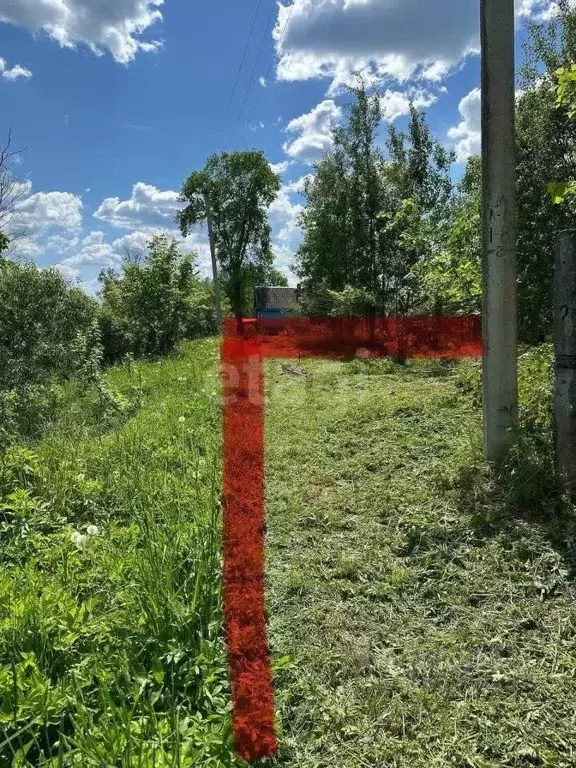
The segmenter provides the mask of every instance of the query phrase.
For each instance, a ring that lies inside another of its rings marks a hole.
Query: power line
[[[248,83],[237,121],[237,126],[239,126],[248,98],[250,92],[252,88],[262,52],[267,35],[275,14],[276,6],[272,5],[269,17],[265,26],[260,43],[258,52]]]
[[[217,137],[219,140],[222,136],[227,119],[229,115],[230,111],[243,68],[248,50],[254,31],[256,22],[263,0],[258,0],[251,24],[250,30],[244,49],[234,84],[221,125]]]
[[[289,9],[289,11],[283,28],[278,41],[278,48],[280,48],[284,39],[294,8],[296,4],[296,0],[293,0],[293,2]],[[259,104],[262,90],[259,92],[250,117],[247,123],[248,128],[254,117]],[[275,62],[275,57],[273,56],[266,74],[265,79],[267,82]]]

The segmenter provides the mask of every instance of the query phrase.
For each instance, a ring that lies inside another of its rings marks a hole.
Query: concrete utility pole
[[[554,335],[555,357],[555,406],[556,428],[556,457],[558,474],[562,485],[567,486],[574,495],[576,491],[576,231],[561,231],[558,236],[556,255],[554,289]]]
[[[213,230],[212,215],[209,193],[207,191],[205,195],[206,210],[209,238],[212,264],[213,286],[214,294],[215,310],[218,328],[220,334],[222,331],[222,313],[220,289],[218,277],[218,269],[216,257],[216,253]]]
[[[509,440],[509,429],[517,420],[517,296],[515,158],[515,127],[514,0],[481,0],[482,91],[483,227],[483,327],[484,349],[483,384],[484,433],[485,456],[488,461],[497,461],[505,454]]]

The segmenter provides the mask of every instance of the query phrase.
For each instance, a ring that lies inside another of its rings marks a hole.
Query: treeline
[[[21,265],[0,255],[0,449],[13,439],[39,437],[56,411],[61,384],[72,379],[88,388],[103,409],[119,405],[104,386],[101,371],[104,366],[132,358],[164,355],[172,351],[181,341],[217,333],[211,283],[198,275],[194,255],[180,253],[176,242],[161,235],[152,239],[147,253],[137,260],[125,260],[121,274],[108,269],[100,275],[102,290],[98,300],[71,284],[55,269],[40,269],[33,265]]]
[[[362,85],[354,89],[346,124],[334,131],[333,148],[320,160],[305,187],[306,207],[301,220],[304,236],[295,267],[303,282],[306,312],[325,314],[451,314],[481,311],[482,246],[481,241],[481,161],[472,156],[460,181],[454,186],[450,178],[455,157],[433,137],[424,113],[412,107],[406,133],[389,126],[383,148],[379,145],[382,123],[380,96],[367,94]],[[559,229],[576,226],[575,195],[556,205],[548,190],[550,181],[576,180],[576,128],[569,93],[576,57],[576,13],[566,0],[560,1],[558,17],[546,24],[531,25],[517,103],[518,269],[520,339],[527,343],[539,343],[550,334],[555,239]],[[559,84],[564,82],[563,98],[558,96]]]
[[[105,269],[100,275],[100,289],[96,298],[69,283],[56,269],[41,269],[33,265],[21,265],[8,257],[12,237],[4,233],[0,234],[0,450],[13,440],[40,437],[57,413],[63,385],[71,380],[82,388],[86,407],[99,409],[102,418],[126,405],[104,386],[103,367],[133,359],[169,355],[182,341],[218,334],[213,281],[199,276],[196,254],[182,253],[176,240],[161,236],[153,237],[146,253],[127,253],[120,270]],[[239,152],[211,157],[202,171],[192,173],[183,185],[181,200],[187,204],[176,218],[184,237],[196,225],[206,222],[211,209],[213,236],[220,268],[218,281],[224,314],[234,313],[238,318],[253,312],[253,288],[259,284],[287,284],[286,278],[274,268],[267,212],[280,187],[280,181],[261,152]],[[1,152],[0,165],[0,225],[10,220],[15,208],[11,191],[16,187],[7,152]]]

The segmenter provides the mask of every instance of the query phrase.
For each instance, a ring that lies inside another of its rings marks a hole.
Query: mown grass
[[[281,749],[273,764],[305,768],[379,766],[489,768],[500,766],[576,766],[576,529],[573,510],[554,494],[545,424],[549,396],[546,360],[537,354],[524,360],[521,390],[526,424],[519,438],[524,444],[498,473],[488,471],[481,461],[481,416],[479,406],[477,365],[452,366],[414,361],[404,367],[388,362],[306,362],[306,377],[289,375],[279,362],[269,363],[267,425],[268,597],[273,655],[291,659],[275,676]]]
[[[14,449],[3,459],[0,470],[2,554],[0,575],[0,765],[27,766],[226,766],[235,764],[230,729],[229,689],[221,627],[220,592],[220,470],[221,440],[217,341],[190,343],[179,357],[109,371],[105,384],[115,396],[115,408],[104,408],[100,397],[71,388],[49,434],[39,445]]]

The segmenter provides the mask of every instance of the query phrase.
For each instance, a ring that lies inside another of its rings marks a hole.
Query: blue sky
[[[15,211],[8,226],[21,235],[17,244],[20,256],[44,266],[55,264],[68,277],[94,292],[99,269],[119,266],[126,248],[141,248],[155,231],[176,234],[173,217],[178,208],[177,194],[186,176],[215,151],[260,148],[282,173],[284,186],[270,213],[278,266],[287,272],[299,240],[298,219],[302,178],[313,171],[312,163],[330,143],[330,130],[342,117],[352,70],[361,70],[367,82],[379,89],[386,118],[402,126],[410,99],[427,108],[431,125],[439,140],[456,148],[460,162],[479,149],[479,115],[478,0],[283,0],[213,0],[209,3],[171,0],[0,0],[0,132],[12,131],[14,149],[24,148],[14,169],[20,183]],[[554,13],[552,0],[516,0],[519,43],[527,19]],[[198,251],[201,269],[207,274],[209,261],[205,233],[200,230],[188,238],[183,247]]]

